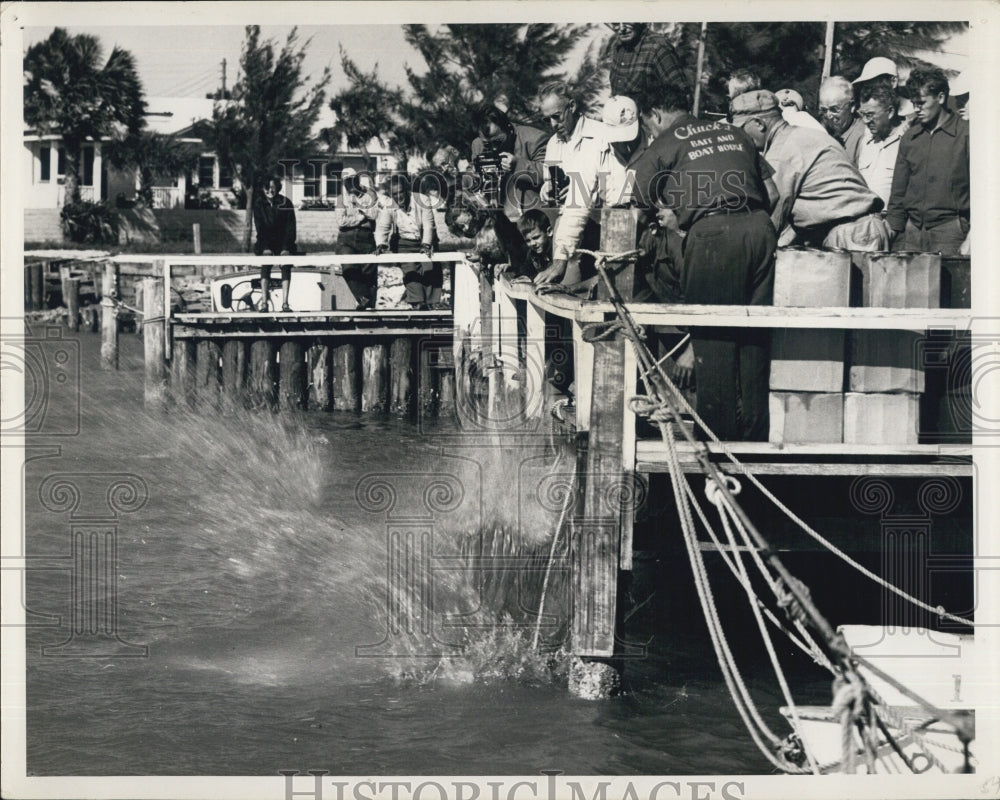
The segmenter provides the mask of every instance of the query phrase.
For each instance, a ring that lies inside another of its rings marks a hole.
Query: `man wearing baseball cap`
[[[763,90],[735,97],[732,103],[732,123],[745,131],[773,169],[779,200],[771,218],[779,234],[779,245],[798,244],[870,251],[888,249],[889,231],[879,213],[885,204],[867,185],[842,148],[826,133],[788,124],[782,116],[777,99],[773,93]]]
[[[664,207],[674,211],[680,230],[686,232],[680,275],[681,290],[686,304],[768,304],[772,303],[776,234],[769,217],[771,170],[745,133],[722,122],[699,119],[689,114],[686,93],[669,86],[646,83],[635,98],[641,112],[643,124],[656,138],[629,165],[635,170],[635,203],[645,208]],[[723,440],[766,440],[769,431],[768,406],[769,341],[765,331],[745,328],[709,328],[698,326],[692,329],[692,346],[677,356],[677,365],[685,373],[693,362],[697,391],[696,409],[711,430]]]
[[[591,135],[582,139],[579,146],[569,151],[561,166],[569,181],[566,197],[561,206],[554,233],[552,266],[538,275],[535,280],[536,286],[561,281],[569,285],[589,276],[580,274],[576,269],[567,270],[572,254],[581,244],[588,221],[598,226],[600,222],[597,210],[601,206],[627,205],[630,199],[626,176],[626,165],[632,153],[639,143],[639,118],[635,101],[625,96],[613,96],[605,103],[600,124],[592,120]]]

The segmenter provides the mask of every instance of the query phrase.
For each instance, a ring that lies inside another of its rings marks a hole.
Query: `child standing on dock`
[[[389,251],[400,253],[422,253],[428,257],[425,263],[410,263],[402,265],[405,299],[414,309],[425,310],[440,303],[443,281],[442,267],[431,260],[435,235],[435,223],[432,205],[429,198],[422,194],[412,191],[409,176],[395,173],[383,184],[391,202],[380,210],[375,227],[376,256]]]
[[[253,213],[254,225],[257,235],[255,251],[257,255],[269,256],[276,255],[294,255],[296,251],[296,224],[294,206],[288,198],[280,194],[281,180],[275,177],[268,177],[265,182],[262,197],[254,200]],[[261,298],[258,310],[266,313],[269,301],[271,264],[261,266]],[[282,311],[286,312],[291,310],[288,301],[290,285],[291,265],[280,265],[283,297]]]

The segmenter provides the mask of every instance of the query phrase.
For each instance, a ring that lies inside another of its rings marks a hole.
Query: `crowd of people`
[[[830,76],[819,87],[817,117],[809,113],[799,92],[786,88],[768,89],[752,69],[735,70],[728,81],[730,107],[727,119],[692,116],[690,89],[681,60],[668,39],[642,23],[616,23],[609,49],[611,95],[600,110],[583,109],[567,84],[552,81],[538,88],[537,103],[546,129],[512,121],[503,102],[485,103],[475,114],[468,170],[458,172],[455,148],[442,148],[435,157],[431,176],[392,175],[381,188],[364,184],[345,172],[343,201],[338,209],[339,252],[355,254],[393,252],[430,254],[438,241],[429,193],[448,197],[447,225],[453,232],[472,239],[489,229],[511,276],[570,291],[593,278],[593,261],[580,251],[597,249],[601,207],[634,206],[648,210],[639,266],[646,298],[668,302],[723,304],[771,304],[776,247],[794,245],[868,251],[915,250],[957,254],[969,253],[969,89],[962,75],[951,85],[940,69],[914,69],[903,88],[894,61],[880,56],[870,59],[857,77]],[[676,375],[695,379],[698,412],[722,439],[766,439],[769,355],[766,331],[702,328],[692,330],[690,344],[676,355]],[[414,308],[432,308],[440,301],[441,271],[429,261],[405,266],[406,299]],[[373,265],[345,268],[344,274],[362,309],[374,307],[377,274]],[[267,226],[280,216],[280,204],[261,214],[259,253],[291,252]],[[261,207],[275,203],[276,191],[265,193]]]

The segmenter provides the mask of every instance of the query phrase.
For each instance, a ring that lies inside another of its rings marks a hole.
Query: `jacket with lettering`
[[[768,209],[769,203],[764,181],[774,173],[758,152],[753,142],[743,130],[721,121],[707,121],[685,114],[672,125],[657,136],[649,146],[631,159],[629,166],[635,173],[633,188],[636,204],[647,207],[660,203],[676,212],[680,229],[688,230],[697,220],[717,210]]]

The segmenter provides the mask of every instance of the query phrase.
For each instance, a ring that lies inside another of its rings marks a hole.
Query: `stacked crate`
[[[844,412],[844,362],[846,351],[845,331],[820,328],[774,330],[771,341],[770,413],[771,421],[770,441],[826,444],[843,440]],[[851,255],[845,251],[831,251],[789,247],[778,251],[774,274],[774,306],[817,308],[848,305],[850,295]]]
[[[918,440],[920,413],[920,396],[925,390],[925,377],[919,345],[924,336],[915,332],[890,330],[855,330],[850,333],[850,366],[845,404],[844,442],[858,444],[915,444]],[[861,302],[864,307],[895,308],[936,308],[940,306],[941,278],[941,257],[937,253],[863,253],[858,261],[861,283]]]
[[[921,337],[917,333],[889,330],[786,329],[773,332],[770,381],[770,442],[781,443],[907,444],[917,442],[920,393],[924,392],[924,377],[918,346]],[[854,253],[858,279],[855,295],[863,306],[892,308],[937,307],[940,294],[940,256],[927,254]],[[778,250],[775,274],[774,305],[789,307],[845,307],[850,305],[852,258],[849,252],[790,248]]]

